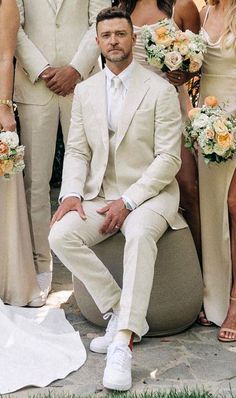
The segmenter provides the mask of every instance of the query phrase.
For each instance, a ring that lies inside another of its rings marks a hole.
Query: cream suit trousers
[[[49,183],[51,178],[56,142],[58,126],[60,119],[64,138],[64,142],[66,142],[69,130],[72,100],[72,95],[64,97],[54,95],[46,105],[34,105],[18,103],[18,110],[21,128],[21,136],[22,144],[25,145],[25,183],[26,195],[32,240],[35,266],[37,272],[49,272],[52,268],[52,261],[48,242],[49,226],[51,216],[50,199],[49,193],[50,189]]]
[[[98,214],[96,210],[108,204],[102,197],[89,201],[83,201],[83,207],[87,217],[86,221],[82,220],[77,212],[73,211],[68,213],[52,227],[49,237],[50,246],[64,264],[77,278],[83,282],[97,305],[101,313],[105,313],[120,301],[120,313],[118,325],[118,330],[129,329],[141,337],[151,292],[157,251],[157,242],[169,226],[163,217],[142,205],[130,213],[126,219],[121,229],[126,241],[124,251],[123,274],[123,286],[122,291],[113,278],[103,263],[99,260],[90,247],[108,238],[111,235],[101,235],[99,231],[104,219],[103,215]]]

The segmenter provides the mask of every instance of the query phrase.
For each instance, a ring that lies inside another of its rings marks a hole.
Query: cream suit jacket
[[[115,165],[118,189],[120,193],[131,199],[139,206],[145,206],[162,215],[173,228],[185,227],[177,215],[179,203],[179,191],[175,176],[180,167],[181,114],[177,94],[175,88],[162,78],[135,63],[124,104],[122,117],[118,128],[115,155]],[[71,122],[64,163],[63,179],[60,197],[74,193],[80,193],[85,200],[91,200],[99,194],[108,161],[109,145],[106,97],[105,72],[101,71],[76,87],[72,108]]]
[[[16,101],[28,104],[38,104],[42,105],[48,103],[53,94],[46,86],[43,81],[37,81],[38,76],[47,65],[56,66],[64,66],[70,64],[79,71],[83,78],[87,78],[89,74],[96,64],[99,54],[99,50],[95,41],[95,23],[98,12],[102,9],[111,5],[111,0],[59,0],[59,5],[57,9],[53,0],[16,0],[20,12],[21,24],[19,31],[17,40],[16,55],[17,60],[15,82],[15,93],[14,97]]]

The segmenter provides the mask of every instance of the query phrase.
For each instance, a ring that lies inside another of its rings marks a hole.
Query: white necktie
[[[124,87],[122,82],[120,78],[118,76],[114,76],[111,81],[110,104],[110,128],[115,132],[117,132],[118,128],[119,119],[121,116],[121,110],[123,102],[123,91]]]

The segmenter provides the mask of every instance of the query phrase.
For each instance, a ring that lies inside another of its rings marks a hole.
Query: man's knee
[[[68,245],[73,243],[76,238],[76,243],[77,247],[80,246],[80,242],[82,245],[82,242],[79,237],[75,237],[72,230],[66,226],[63,219],[60,221],[55,223],[52,227],[50,231],[49,236],[48,238],[50,247],[56,254],[61,252],[60,251],[64,249],[62,248],[68,247]]]

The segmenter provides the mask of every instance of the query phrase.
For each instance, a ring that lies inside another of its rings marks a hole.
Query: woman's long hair
[[[236,0],[229,0],[229,3],[226,10],[225,19],[225,29],[222,38],[222,45],[224,48],[228,48],[232,47],[236,50]],[[220,0],[210,0],[207,2],[211,5],[215,5],[219,4]]]
[[[171,18],[173,10],[173,6],[175,2],[175,0],[156,0],[157,6],[159,9],[160,10],[166,14],[168,18]],[[120,7],[121,7],[125,9],[131,14],[136,6],[137,0],[120,0]]]

